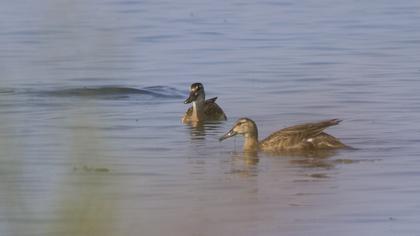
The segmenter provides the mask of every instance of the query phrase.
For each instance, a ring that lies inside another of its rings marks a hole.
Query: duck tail
[[[339,124],[342,120],[338,119],[329,119],[331,120],[327,120],[321,121],[316,123],[308,124],[304,132],[307,135],[305,136],[311,137],[315,136],[323,132],[323,130],[331,126],[334,126]]]
[[[215,97],[211,98],[205,101],[208,103],[215,103],[215,101],[216,101],[218,97]]]
[[[330,126],[337,125],[343,121],[340,119],[330,119],[332,120],[323,121],[326,122],[326,127]]]
[[[314,128],[319,130],[320,131],[321,131],[331,126],[333,126],[337,125],[341,122],[343,121],[339,119],[329,119],[331,120],[327,120],[321,121],[319,122],[314,125]]]

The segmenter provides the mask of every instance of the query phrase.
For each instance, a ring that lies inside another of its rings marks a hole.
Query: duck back
[[[260,149],[267,151],[273,152],[296,151],[301,151],[319,149],[333,149],[347,147],[336,138],[322,131],[330,126],[339,124],[342,121],[337,119],[333,119],[331,120],[327,120],[314,123],[308,123],[289,127],[278,131],[272,134],[260,142],[259,145]]]
[[[217,97],[215,97],[205,101],[204,108],[204,121],[211,121],[226,120],[227,118],[224,112],[220,106],[216,103]],[[185,122],[190,121],[193,114],[193,107],[191,106],[186,112],[182,120]]]

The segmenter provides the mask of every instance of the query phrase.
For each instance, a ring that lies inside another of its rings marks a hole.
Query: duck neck
[[[244,136],[245,141],[244,142],[244,148],[243,146],[244,151],[249,152],[254,152],[258,150],[258,133],[256,130],[255,132],[247,133]]]
[[[193,110],[192,119],[196,121],[202,120],[204,118],[204,114],[205,100],[203,99],[199,99],[193,102]]]

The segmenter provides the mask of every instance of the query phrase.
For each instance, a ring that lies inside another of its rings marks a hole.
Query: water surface
[[[198,1],[53,1],[12,1],[0,3],[0,235],[327,235],[420,235],[420,171],[419,147],[420,89],[420,2],[415,0],[399,1],[378,0],[372,1]],[[244,115],[256,121],[262,138],[278,129],[298,123],[333,118],[344,119],[341,124],[327,131],[358,150],[345,150],[326,156],[272,156],[260,153],[256,159],[241,154],[242,139],[238,138],[219,143],[217,138],[228,130],[236,119]],[[218,96],[218,102],[228,114],[228,121],[211,123],[196,127],[182,124],[180,120],[188,106],[183,104],[189,84],[202,81],[209,97]]]

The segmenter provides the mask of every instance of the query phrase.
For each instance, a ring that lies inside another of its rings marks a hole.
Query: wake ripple
[[[142,96],[152,98],[181,98],[184,96],[182,91],[172,87],[164,86],[153,86],[141,88],[141,89],[129,87],[111,86],[106,86],[102,87],[93,87],[73,88],[59,89],[42,92],[41,95],[49,96],[66,97],[83,97],[114,98],[121,98],[135,96]]]

